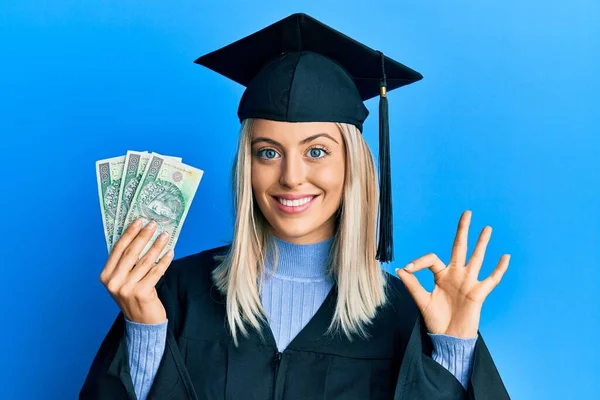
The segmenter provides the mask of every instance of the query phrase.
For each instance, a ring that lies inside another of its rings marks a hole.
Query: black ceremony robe
[[[273,334],[266,323],[262,329],[264,341],[255,330],[247,338],[241,337],[238,348],[234,345],[226,328],[225,299],[212,283],[211,274],[217,263],[212,256],[227,249],[220,247],[175,260],[156,286],[160,298],[165,307],[169,321],[165,351],[148,398],[161,399],[309,400],[426,399],[470,399],[485,400],[510,399],[480,333],[476,342],[473,370],[467,392],[451,373],[431,358],[432,344],[414,301],[400,280],[388,275],[388,305],[381,308],[369,329],[370,339],[349,341],[344,335],[324,336],[333,315],[337,290],[335,284],[318,311],[282,353],[278,352]],[[98,399],[107,400],[136,399],[129,368],[124,316],[120,312],[96,355],[80,393],[80,399]]]

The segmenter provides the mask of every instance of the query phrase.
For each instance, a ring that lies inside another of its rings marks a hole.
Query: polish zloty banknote
[[[119,191],[121,186],[121,179],[126,156],[121,156],[112,158],[96,161],[96,170],[98,190],[105,237],[109,253],[113,244],[112,240],[119,195]]]
[[[174,248],[196,191],[202,177],[203,171],[168,158],[155,153],[152,153],[134,196],[123,226],[126,227],[138,217],[142,219],[144,226],[152,219],[157,223],[157,228],[153,237],[140,255],[141,258],[152,245],[160,233],[167,232],[168,236],[168,242],[158,258],[162,257],[168,250]]]
[[[113,246],[120,237],[124,229],[124,223],[139,183],[145,171],[148,162],[150,158],[149,152],[127,151],[125,158],[120,188],[112,238],[111,243]],[[164,157],[181,163],[182,159],[177,157]]]

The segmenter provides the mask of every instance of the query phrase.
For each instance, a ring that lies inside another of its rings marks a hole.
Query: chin
[[[292,240],[296,239],[297,240],[310,236],[318,229],[314,226],[307,226],[307,224],[299,223],[299,221],[283,221],[280,223],[278,223],[272,226],[275,234],[282,237],[281,238],[285,240],[291,239]]]
[[[271,228],[274,234],[283,240],[300,244],[316,243],[330,238],[333,233],[333,227],[328,226],[328,221],[319,222],[315,221],[287,220],[278,219],[271,224]]]

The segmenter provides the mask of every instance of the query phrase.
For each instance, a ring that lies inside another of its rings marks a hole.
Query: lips
[[[277,196],[272,196],[274,202],[278,209],[283,212],[289,214],[300,213],[308,209],[314,202],[318,195],[305,195],[297,196],[285,195],[286,198]]]
[[[277,201],[282,204],[286,206],[295,207],[301,206],[311,201],[315,196],[306,196],[308,197],[304,197],[296,199],[287,199],[279,197],[276,197]]]

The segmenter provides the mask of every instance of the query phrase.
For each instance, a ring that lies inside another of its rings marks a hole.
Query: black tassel
[[[389,128],[388,101],[386,95],[386,89],[387,85],[384,64],[384,53],[378,52],[381,56],[382,74],[380,85],[379,120],[379,177],[380,181],[379,222],[379,242],[376,257],[381,262],[391,262],[393,259],[393,229],[392,196],[390,157]]]

